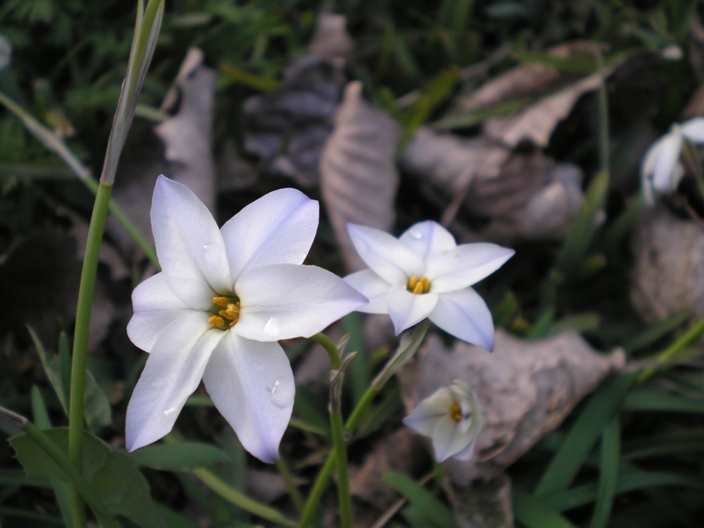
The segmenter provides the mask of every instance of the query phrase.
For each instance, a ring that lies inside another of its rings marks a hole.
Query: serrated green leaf
[[[177,444],[160,444],[148,446],[133,452],[127,455],[135,465],[168,471],[187,471],[200,467],[207,467],[212,465],[230,461],[230,457],[223,451],[215,446],[198,442],[185,442]]]
[[[106,444],[91,434],[84,431],[83,440],[83,475],[91,485],[109,513],[115,515],[121,515],[143,528],[168,528],[151,498],[148,484],[140,472],[125,456],[115,452]],[[10,439],[10,443],[15,450],[18,459],[29,476],[54,478],[64,480],[64,474],[51,458],[26,435],[23,434]],[[68,450],[68,428],[63,428],[46,429],[44,433],[65,454]]]

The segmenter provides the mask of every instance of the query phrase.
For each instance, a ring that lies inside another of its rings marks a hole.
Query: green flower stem
[[[341,362],[340,354],[336,345],[329,337],[322,333],[318,333],[310,337],[309,339],[319,344],[324,348],[328,355],[330,360],[332,370],[337,370],[340,368]]]
[[[280,454],[280,457],[276,464],[277,469],[288,491],[289,495],[298,514],[302,512],[304,504],[303,498],[299,490],[294,481],[293,476],[285,459]]]
[[[121,524],[110,515],[92,486],[85,479],[75,466],[56,444],[55,444],[37,427],[28,420],[4,408],[0,408],[0,416],[21,428],[26,435],[38,445],[53,461],[64,474],[65,478],[88,504],[102,527],[107,528],[123,528]],[[85,524],[85,515],[83,515],[84,522]]]
[[[349,484],[347,461],[347,444],[345,439],[343,421],[340,413],[336,412],[331,412],[330,418],[333,442],[333,451],[335,455],[337,470],[337,479],[338,495],[340,518],[340,524],[342,528],[352,528],[353,524],[352,505]]]
[[[88,338],[89,327],[98,262],[99,252],[109,205],[112,186],[101,184],[98,189],[89,229],[80,283],[73,348],[69,408],[69,460],[81,471],[83,420]],[[85,528],[85,510],[81,494],[73,483],[71,487],[72,501],[72,509],[75,528]]]
[[[655,361],[665,363],[679,352],[699,339],[704,332],[704,318],[702,318],[689,329],[686,333],[681,336],[656,356]],[[652,367],[640,372],[637,378],[637,383],[642,383],[648,380],[654,374],[658,371],[658,367]]]
[[[229,485],[205,468],[194,469],[192,473],[217,494],[229,502],[252,514],[282,526],[293,527],[297,526],[296,522],[290,520],[285,517],[277,510],[253,500]]]

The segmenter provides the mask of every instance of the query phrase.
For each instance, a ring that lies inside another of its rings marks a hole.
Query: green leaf
[[[617,414],[611,420],[602,433],[601,448],[600,475],[597,497],[597,501],[593,515],[590,524],[590,528],[600,528],[605,527],[609,519],[616,490],[619,468],[620,444],[620,421]]]
[[[674,393],[657,390],[639,389],[627,395],[622,406],[623,410],[634,411],[646,411],[650,412],[655,411],[694,413],[704,413],[704,400],[694,399]]]
[[[415,512],[421,511],[426,518],[427,526],[436,526],[442,528],[450,528],[458,526],[454,516],[448,507],[439,500],[429,491],[412,479],[404,474],[393,471],[389,471],[382,476],[381,481],[391,486],[404,496],[414,508],[419,510],[411,510]]]
[[[515,519],[529,528],[577,528],[553,509],[544,503],[541,499],[522,492],[514,488],[512,492],[513,508]]]
[[[645,347],[649,345],[673,331],[689,320],[691,316],[691,310],[687,309],[683,309],[673,314],[662,321],[648,326],[647,329],[636,336],[628,340],[623,346],[624,350],[631,352]]]
[[[55,355],[48,352],[32,329],[28,328],[43,365],[47,377],[59,400],[66,415],[68,415],[68,403],[69,399],[71,362],[68,342],[64,334],[60,335],[59,346],[59,354]],[[86,372],[85,404],[84,415],[89,428],[95,432],[112,423],[112,413],[110,404],[106,396],[90,372]]]
[[[704,451],[704,426],[691,429],[683,430],[677,430],[650,437],[636,439],[624,444],[623,460],[628,460],[669,455],[689,452]]]
[[[135,465],[168,471],[187,471],[200,467],[205,467],[229,461],[230,457],[222,450],[212,445],[196,442],[184,442],[177,444],[161,444],[148,446],[131,453],[127,455]]]
[[[83,440],[83,474],[103,503],[109,514],[121,515],[143,528],[168,528],[151,498],[148,484],[137,468],[124,456],[115,452],[106,444],[91,434],[84,431]],[[29,476],[56,478],[64,481],[64,473],[45,452],[36,445],[25,433],[10,439],[10,443],[15,450],[18,459]],[[67,454],[68,442],[68,428],[54,428],[42,432],[63,452]]]
[[[636,379],[633,375],[625,375],[610,379],[595,392],[568,434],[536,488],[535,495],[540,496],[567,489],[570,484],[584,463],[605,426],[616,412],[619,406]]]
[[[609,173],[601,170],[595,176],[589,186],[582,207],[573,221],[559,256],[557,268],[565,276],[572,276],[577,272],[591,244],[598,227],[597,220],[598,213],[603,209],[609,185]]]

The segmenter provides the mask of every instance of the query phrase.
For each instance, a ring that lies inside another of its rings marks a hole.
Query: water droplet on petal
[[[174,408],[169,408],[162,413],[166,416],[167,416],[175,412],[177,410]]]
[[[278,380],[276,380],[270,390],[270,393],[273,395],[276,391],[279,385],[280,385],[280,381]]]
[[[413,230],[409,232],[409,235],[414,239],[419,240],[423,238],[423,234],[421,231],[415,230]]]
[[[264,327],[264,332],[272,336],[278,336],[280,330],[276,318],[271,317],[266,323]]]

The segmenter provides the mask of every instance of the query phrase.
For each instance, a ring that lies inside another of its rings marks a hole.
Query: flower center
[[[208,319],[208,323],[225,331],[228,327],[232,327],[238,322],[240,313],[240,301],[236,296],[230,297],[223,296],[213,297],[213,302],[215,306],[212,311],[214,314]]]
[[[424,294],[429,291],[430,283],[429,279],[426,277],[421,277],[419,280],[417,276],[413,276],[409,281],[407,287],[408,291],[414,294]]]
[[[459,404],[455,403],[452,407],[450,411],[450,414],[453,419],[458,422],[462,420],[463,416],[463,414],[461,408]]]

